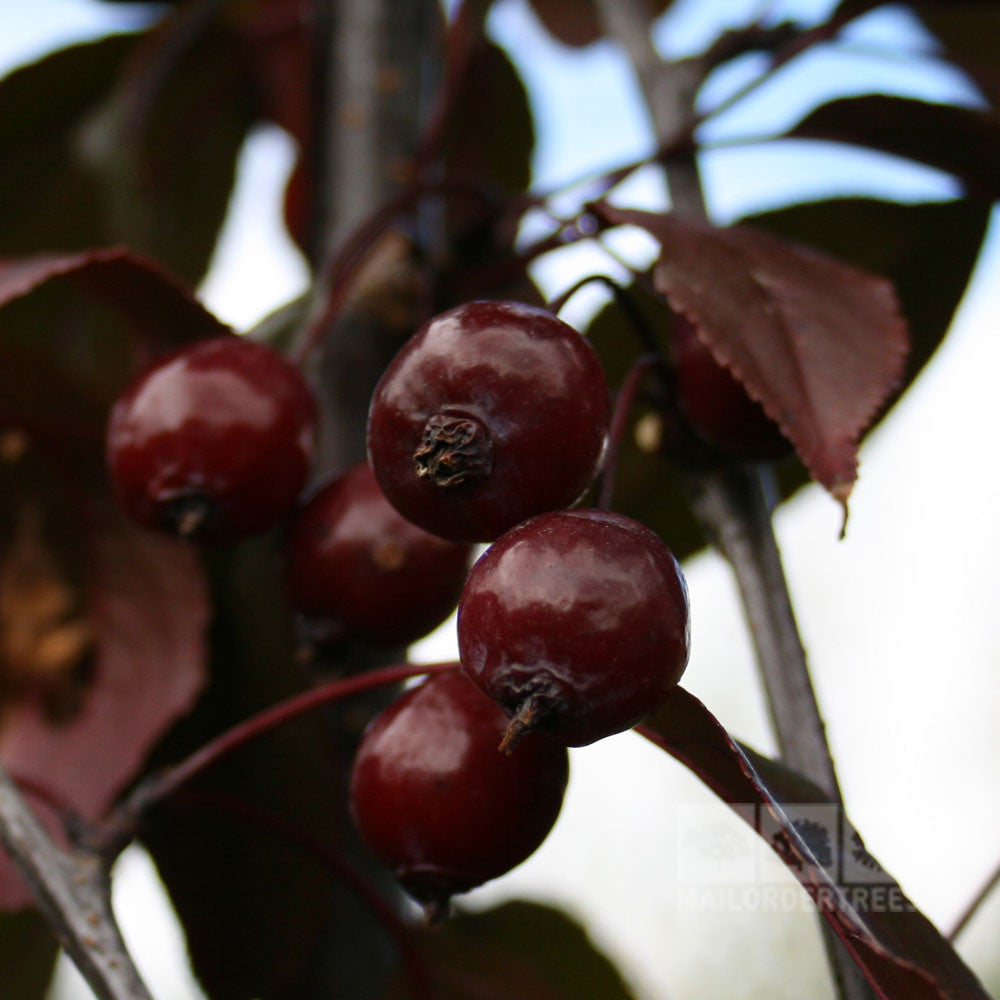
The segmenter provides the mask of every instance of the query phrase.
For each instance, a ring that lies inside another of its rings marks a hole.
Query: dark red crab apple
[[[671,351],[677,407],[681,418],[702,444],[721,456],[751,461],[781,458],[791,450],[791,444],[775,423],[735,376],[713,356],[711,349],[699,337],[696,327],[683,316],[677,316],[671,336]]]
[[[209,542],[226,541],[268,529],[290,510],[306,478],[314,452],[316,409],[312,393],[298,371],[270,348],[233,335],[194,343],[160,359],[127,386],[110,413],[106,442],[108,466],[116,495],[124,510],[142,525]]]
[[[391,503],[408,519],[439,536],[465,541],[489,541],[531,515],[573,504],[592,481],[602,456],[609,418],[609,396],[597,355],[583,337],[549,312],[517,303],[478,301],[459,306],[427,322],[402,348],[381,379],[372,397],[368,427],[369,457],[379,483]]]
[[[286,540],[286,576],[293,605],[304,616],[322,625],[322,635],[335,640],[360,639],[379,645],[407,645],[431,631],[455,609],[471,562],[473,546],[441,539],[408,522],[385,499],[368,464],[360,463],[319,490],[295,517]]]
[[[459,606],[458,639],[462,666],[472,681],[512,718],[503,743],[511,746],[525,730],[539,729],[567,746],[580,746],[627,729],[658,707],[677,683],[687,664],[689,647],[689,616],[686,586],[674,556],[650,529],[622,515],[596,510],[576,510],[541,514],[506,533],[486,551],[470,572]]]
[[[357,829],[374,854],[389,868],[406,891],[433,915],[444,913],[449,898],[502,875],[526,859],[543,842],[559,814],[568,776],[568,758],[565,748],[537,734],[528,734],[510,756],[497,751],[497,744],[508,722],[501,711],[473,685],[457,668],[438,674],[402,695],[371,722],[360,743],[351,775],[350,806]]]

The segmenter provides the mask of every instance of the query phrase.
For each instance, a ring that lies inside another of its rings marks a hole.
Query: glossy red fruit
[[[372,398],[368,428],[369,458],[386,497],[409,520],[440,536],[465,541],[489,541],[531,515],[573,504],[593,481],[602,455],[609,419],[609,398],[599,359],[586,340],[552,314],[537,308],[510,302],[471,302],[438,316],[419,330],[403,347],[381,379]]]
[[[473,686],[459,669],[440,673],[402,695],[372,722],[360,742],[351,777],[350,802],[355,824],[365,842],[411,896],[437,915],[446,908],[448,899],[509,871],[528,857],[543,842],[559,814],[568,776],[568,758],[565,748],[537,734],[528,734],[510,756],[496,749],[507,722],[502,712]]]
[[[758,402],[750,397],[741,382],[725,367],[715,359],[709,347],[699,338],[695,326],[682,316],[678,316],[673,329],[672,350],[677,407],[683,421],[699,440],[713,451],[730,458],[759,461],[783,457],[791,450],[791,444]]]
[[[627,729],[658,707],[677,683],[687,664],[689,648],[689,610],[685,582],[673,555],[650,529],[624,516],[596,509],[546,513],[524,523],[501,537],[473,566],[459,605],[458,638],[461,662],[470,679],[512,718],[504,746],[516,741],[524,729],[541,729],[567,746],[580,746]]]
[[[331,640],[360,639],[379,645],[407,645],[429,632],[454,611],[471,563],[473,546],[441,539],[409,523],[385,499],[368,464],[362,462],[318,491],[295,518],[286,541],[287,579],[292,602],[300,613],[323,624],[322,634]]]
[[[116,495],[124,510],[140,524],[208,542],[226,541],[268,529],[290,510],[305,481],[314,452],[316,409],[312,393],[298,371],[270,348],[234,335],[194,343],[161,359],[130,383],[111,411],[106,440],[108,465]]]

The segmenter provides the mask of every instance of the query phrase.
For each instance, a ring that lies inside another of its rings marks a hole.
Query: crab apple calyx
[[[211,535],[215,529],[218,518],[218,510],[210,495],[204,491],[193,488],[172,494],[166,494],[159,499],[157,519],[164,529],[182,538],[192,540]]]
[[[594,349],[579,333],[546,310],[513,302],[473,301],[438,315],[423,325],[404,345],[382,376],[372,396],[367,429],[368,457],[386,497],[406,519],[441,537],[468,542],[488,542],[531,515],[574,504],[592,483],[603,457],[610,416],[610,402],[604,374]]]
[[[687,664],[689,648],[689,610],[685,581],[670,551],[650,529],[622,515],[595,510],[550,511],[525,522],[500,537],[472,568],[459,603],[458,638],[461,663],[469,678],[505,712],[510,720],[500,745],[508,750],[534,729],[568,746],[582,746],[631,727],[660,705],[677,684]]]
[[[417,476],[443,488],[450,488],[485,479],[491,473],[493,445],[489,433],[480,420],[465,414],[443,412],[435,414],[428,419],[414,454],[414,460]]]
[[[450,898],[503,874],[526,859],[545,839],[559,814],[568,776],[567,749],[537,734],[526,734],[512,754],[498,753],[497,746],[508,722],[503,714],[456,666],[455,670],[438,673],[401,696],[372,721],[362,737],[351,774],[350,795],[351,812],[361,838],[394,875],[406,892],[423,906],[430,921],[446,916]]]

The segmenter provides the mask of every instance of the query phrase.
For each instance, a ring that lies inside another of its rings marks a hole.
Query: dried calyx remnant
[[[492,469],[492,442],[489,434],[479,421],[466,414],[438,413],[428,419],[413,457],[418,477],[430,480],[434,485],[447,488],[476,482],[487,477]]]
[[[163,529],[191,541],[196,541],[208,534],[218,525],[219,513],[217,506],[207,491],[196,488],[174,492],[162,498],[159,504],[159,522]]]

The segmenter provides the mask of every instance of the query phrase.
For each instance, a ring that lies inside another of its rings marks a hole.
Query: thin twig
[[[608,436],[608,441],[597,502],[597,508],[604,510],[610,510],[612,501],[622,444],[627,428],[630,415],[643,379],[647,372],[661,360],[657,355],[647,354],[639,357],[631,367],[623,382],[616,399]]]
[[[418,665],[404,663],[375,669],[356,676],[331,682],[299,694],[268,708],[233,726],[205,744],[178,763],[152,775],[137,786],[93,836],[93,842],[101,852],[113,856],[134,836],[141,818],[155,805],[169,798],[180,788],[227,756],[260,736],[320,707],[346,698],[392,685],[414,677],[456,668],[452,662]]]
[[[954,942],[966,928],[987,898],[1000,884],[1000,862],[995,868],[960,915],[946,936],[949,941]]]
[[[673,207],[676,212],[702,217],[706,215],[703,191],[692,144],[684,155],[678,147],[678,138],[691,139],[693,117],[692,109],[694,96],[703,79],[705,68],[699,59],[670,63],[664,62],[653,45],[649,12],[643,0],[598,0],[597,9],[606,31],[621,43],[634,69],[653,123],[654,134],[660,148],[670,148],[675,151],[664,163]]]
[[[100,1000],[153,1000],[127,950],[111,910],[109,877],[104,859],[87,853],[69,853],[58,848],[27,804],[5,769],[0,765],[0,840],[33,893],[55,936]]]
[[[705,122],[724,113],[740,103],[772,79],[778,71],[817,44],[833,40],[844,26],[865,12],[858,9],[838,13],[811,29],[805,31],[772,53],[770,63],[763,72],[707,111],[695,117],[691,123],[691,132]]]

